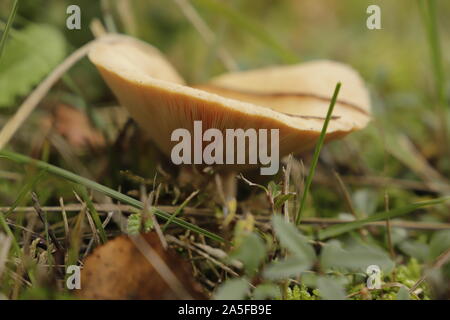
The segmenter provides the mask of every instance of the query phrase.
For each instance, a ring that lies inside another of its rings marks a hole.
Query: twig
[[[228,254],[224,251],[218,248],[215,248],[203,243],[193,243],[193,245],[201,249],[207,253],[214,257],[222,260],[228,258]],[[233,259],[229,262],[229,264],[238,269],[242,269],[243,265],[240,261]]]
[[[182,241],[177,238],[170,235],[168,235],[167,238],[168,241],[176,244],[184,248],[189,249],[197,253],[208,260],[222,269],[231,275],[232,275],[238,278],[239,274],[223,263],[209,255],[209,254],[203,251],[188,243]]]
[[[353,205],[350,195],[346,186],[339,174],[339,173],[334,170],[333,169],[333,173],[338,183],[343,195],[348,208],[351,214],[357,219],[362,219],[364,218],[360,213],[356,211]]]
[[[446,230],[450,229],[450,223],[434,223],[399,220],[391,220],[391,227],[399,228],[423,230]],[[137,212],[136,208],[128,205],[114,204],[95,204],[94,207],[98,212],[119,212],[135,213]],[[350,221],[334,218],[327,218],[310,217],[302,219],[302,224],[317,225],[330,225],[347,223]],[[205,208],[184,207],[184,214],[201,217],[210,217],[215,214],[214,210]],[[255,215],[256,220],[263,223],[270,220],[269,212],[261,211],[259,215]],[[78,204],[66,204],[64,208],[66,212],[80,211],[83,207]],[[174,213],[178,208],[178,206],[166,206],[162,205],[154,207],[155,208],[170,213]],[[61,212],[62,208],[58,206],[49,207],[42,207],[42,210],[48,212]],[[12,211],[30,212],[34,211],[34,207],[17,207]],[[386,225],[385,221],[378,221],[365,224],[368,226],[385,227]],[[0,207],[0,212],[8,212],[12,207]]]

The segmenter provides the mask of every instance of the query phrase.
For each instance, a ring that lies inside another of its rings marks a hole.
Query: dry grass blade
[[[402,220],[390,220],[391,227],[415,230],[446,230],[450,229],[450,223],[433,223]],[[98,212],[113,212],[113,216],[122,212],[135,213],[136,211],[135,207],[129,205],[109,204],[93,204]],[[303,219],[303,224],[322,226],[344,224],[350,223],[348,220],[333,218],[308,217]],[[184,212],[188,215],[209,218],[215,213],[214,210],[203,208],[184,207]],[[78,212],[82,209],[82,205],[76,204],[68,204],[63,207],[66,212]],[[179,208],[176,206],[158,206],[154,208],[167,212],[167,213],[172,214]],[[56,206],[49,206],[41,208],[47,212],[62,212],[63,208]],[[261,216],[258,215],[255,217],[257,221],[264,223],[268,222],[267,212],[262,212]],[[386,223],[382,221],[376,221],[365,224],[368,226],[381,227],[385,227]],[[30,212],[34,211],[34,207],[18,207],[14,209],[20,212]],[[0,212],[6,212],[12,209],[9,207],[0,207]],[[8,221],[7,223],[16,227],[14,224]]]
[[[168,242],[174,243],[181,247],[194,251],[201,256],[219,267],[231,275],[237,277],[240,275],[235,271],[217,259],[224,259],[227,255],[223,255],[217,254],[217,250],[212,254],[211,250],[205,249],[205,247],[201,247],[203,251],[197,248],[189,243],[182,241],[175,237],[169,235],[167,238]],[[242,268],[242,264],[239,264],[239,261],[233,261],[234,267],[238,268]]]
[[[12,238],[5,235],[6,234],[0,233],[0,280],[5,269],[8,258],[9,251],[12,243]]]
[[[345,200],[347,206],[350,212],[356,219],[360,219],[364,218],[360,213],[356,211],[353,205],[351,197],[349,192],[346,186],[338,172],[334,171],[333,172],[333,173],[338,183]]]
[[[444,252],[435,260],[430,269],[426,271],[422,277],[410,288],[409,292],[411,293],[415,291],[422,282],[426,280],[432,270],[438,269],[442,267],[445,264],[450,261],[450,248]]]

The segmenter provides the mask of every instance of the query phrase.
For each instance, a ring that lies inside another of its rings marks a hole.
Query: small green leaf
[[[317,284],[319,277],[316,272],[307,271],[309,272],[303,272],[301,275],[301,283],[307,287],[313,288],[317,288]]]
[[[344,288],[342,284],[336,279],[334,279],[330,277],[320,277],[317,282],[317,286],[321,297],[325,300],[346,300],[346,297]]]
[[[409,256],[413,257],[423,262],[425,262],[429,260],[430,252],[431,254],[430,248],[427,244],[422,242],[410,240],[406,240],[401,243],[398,246],[401,251]]]
[[[446,250],[450,247],[450,230],[444,230],[434,233],[431,239],[429,248],[430,258],[430,259],[434,260]]]
[[[16,97],[28,94],[34,85],[35,85],[44,77],[64,58],[66,51],[66,43],[64,37],[59,30],[52,26],[41,24],[31,24],[23,29],[10,34],[10,39],[7,41],[2,58],[0,62],[0,107],[10,106],[14,105]]]
[[[282,261],[278,262],[274,262],[267,266],[262,275],[267,279],[277,280],[281,279],[285,279],[299,276],[303,272],[310,269],[312,265],[311,261],[305,260],[304,258],[300,257],[294,255],[294,256],[289,257]]]
[[[247,274],[250,275],[254,275],[262,261],[266,255],[266,248],[264,243],[258,235],[254,233],[250,233],[243,239],[240,245],[230,256],[231,258],[239,260],[243,263]]]
[[[309,244],[307,238],[301,234],[294,224],[287,222],[282,216],[278,215],[274,215],[272,221],[276,236],[278,237],[282,246],[287,249],[298,257],[304,260],[308,264],[312,264],[316,257],[313,247]]]
[[[217,290],[214,296],[214,300],[243,300],[247,296],[249,289],[249,284],[246,278],[236,278],[228,280],[221,285]]]
[[[396,297],[398,301],[399,300],[410,300],[409,292],[407,288],[403,286],[399,288],[399,290]]]
[[[394,263],[390,258],[387,252],[377,247],[366,245],[359,245],[344,249],[336,242],[328,243],[323,247],[320,259],[321,267],[326,271],[338,270],[347,271],[360,272],[365,273],[368,266],[373,265],[377,265],[383,272],[388,273],[394,268]]]
[[[378,198],[378,194],[374,190],[368,189],[360,189],[353,193],[352,197],[354,206],[357,211],[365,215],[365,216],[373,214],[377,208]]]
[[[134,235],[139,234],[141,225],[141,215],[139,214],[132,214],[128,217],[127,222],[127,233],[131,235]]]
[[[254,289],[253,294],[253,299],[256,300],[276,299],[280,299],[281,295],[280,288],[276,285],[272,283],[264,283],[259,285]]]

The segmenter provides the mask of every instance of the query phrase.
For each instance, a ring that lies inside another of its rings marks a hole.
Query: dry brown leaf
[[[70,145],[76,148],[83,148],[89,146],[95,148],[99,148],[105,146],[105,140],[101,132],[92,127],[89,120],[85,114],[79,110],[70,106],[63,104],[59,104],[54,109],[51,118],[45,118],[42,122],[43,126],[48,127],[53,126],[54,130],[62,136],[65,137]]]
[[[183,296],[180,292],[174,292],[167,283],[160,275],[161,270],[157,270],[141,252],[141,247],[136,247],[136,242],[126,235],[122,235],[97,248],[85,261],[81,276],[81,289],[78,296],[83,299],[103,299],[122,300],[131,299],[140,300],[177,299]],[[192,271],[188,262],[184,260],[171,249],[164,250],[156,233],[152,232],[142,235],[141,239],[145,240],[154,252],[164,261],[181,285],[188,296],[195,299],[205,299],[206,297],[202,292],[199,284],[194,281]]]

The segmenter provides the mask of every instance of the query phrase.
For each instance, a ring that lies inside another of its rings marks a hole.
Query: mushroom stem
[[[237,171],[219,171],[214,174],[214,178],[212,181],[210,176],[203,174],[201,169],[191,166],[181,166],[177,180],[180,186],[190,185],[197,189],[206,189],[214,193],[214,200],[222,204],[222,211],[225,217],[235,213],[236,209],[237,179]]]
[[[220,174],[221,178],[224,198],[224,206],[223,211],[225,216],[235,211],[235,207],[237,190],[237,173],[234,171],[228,171]]]

